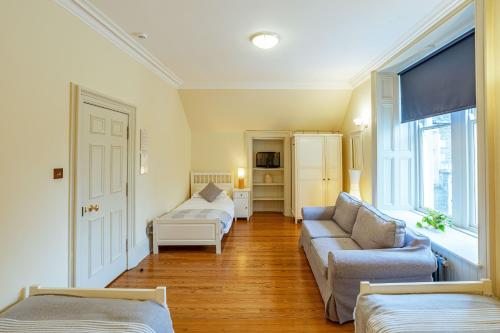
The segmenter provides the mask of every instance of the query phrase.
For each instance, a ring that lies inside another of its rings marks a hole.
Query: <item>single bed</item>
[[[361,282],[360,291],[354,312],[356,333],[379,333],[416,332],[500,332],[500,302],[491,296],[491,281],[486,279],[481,281],[461,282],[371,284],[367,282]]]
[[[215,245],[217,254],[221,254],[221,242],[225,234],[229,233],[234,217],[234,203],[232,199],[234,184],[232,172],[216,172],[209,173],[191,172],[191,198],[186,201],[172,211],[158,217],[153,220],[153,251],[156,255],[159,251],[159,246],[166,245]],[[209,202],[199,196],[197,193],[203,189],[203,188],[211,182],[224,191],[213,202]]]
[[[17,303],[0,314],[0,332],[71,332],[75,333],[86,332],[103,332],[170,333],[174,332],[170,315],[166,303],[166,287],[160,287],[153,289],[119,289],[115,288],[103,289],[90,289],[68,288],[49,289],[35,286],[26,289],[24,299]]]

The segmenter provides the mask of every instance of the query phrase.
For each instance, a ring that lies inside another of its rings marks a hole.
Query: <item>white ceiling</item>
[[[99,9],[128,33],[146,32],[150,37],[140,43],[153,54],[170,70],[183,81],[182,88],[347,88],[358,82],[378,60],[401,43],[438,13],[459,0],[250,0],[89,0]],[[249,35],[262,30],[277,32],[282,36],[282,41],[276,48],[269,50],[256,49],[249,41]]]

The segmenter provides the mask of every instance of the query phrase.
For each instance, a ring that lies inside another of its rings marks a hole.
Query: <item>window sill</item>
[[[449,251],[469,262],[475,265],[478,265],[478,241],[477,237],[461,231],[451,228],[447,228],[445,232],[443,232],[426,228],[417,228],[416,223],[420,221],[424,215],[416,211],[402,210],[384,210],[384,213],[395,218],[400,219],[406,222],[407,226],[415,232],[428,237],[432,243]]]

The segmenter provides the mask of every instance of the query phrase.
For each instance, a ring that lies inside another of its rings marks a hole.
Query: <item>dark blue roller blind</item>
[[[476,103],[475,80],[475,37],[474,30],[472,30],[448,44],[400,73],[401,107],[401,122],[407,122],[475,107]]]

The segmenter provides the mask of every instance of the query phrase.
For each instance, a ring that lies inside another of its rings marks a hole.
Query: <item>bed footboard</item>
[[[395,283],[370,283],[366,281],[360,282],[360,295],[369,294],[406,294],[429,293],[454,293],[477,294],[487,296],[492,296],[492,284],[490,279],[482,279],[478,281],[440,282]]]
[[[166,287],[158,287],[154,289],[139,289],[117,288],[97,288],[93,289],[89,288],[44,288],[36,285],[25,288],[24,298],[39,295],[50,295],[73,296],[89,298],[106,298],[117,299],[140,300],[151,300],[161,305],[165,308],[167,308]]]
[[[153,222],[153,254],[159,254],[159,246],[164,245],[215,245],[217,254],[221,254],[221,241],[223,236],[222,231],[223,233],[219,220],[209,220],[205,219],[191,220],[159,219],[155,219]]]

